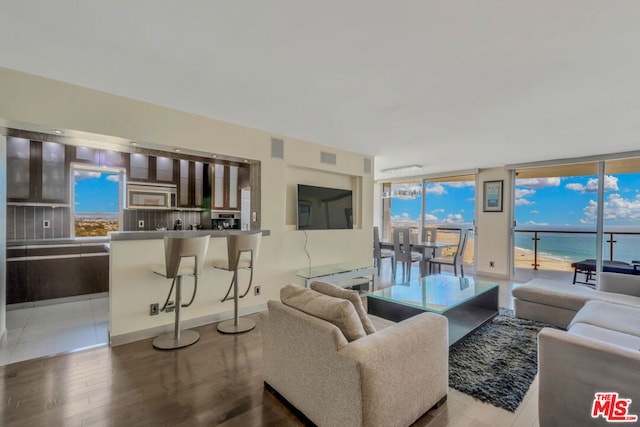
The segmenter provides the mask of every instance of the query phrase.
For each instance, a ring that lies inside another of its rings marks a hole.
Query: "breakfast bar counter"
[[[152,272],[151,268],[152,264],[164,264],[164,236],[178,236],[193,237],[207,235],[211,236],[205,262],[205,271],[199,276],[197,294],[192,305],[182,312],[183,326],[190,328],[212,323],[230,318],[233,314],[233,304],[220,302],[227,290],[231,277],[228,272],[212,268],[213,259],[227,259],[226,237],[230,231],[210,230],[196,230],[176,231],[147,231],[111,232],[109,280],[109,332],[111,345],[117,345],[157,336],[172,329],[175,314],[163,312],[152,315],[150,311],[150,304],[163,304],[172,282]],[[250,292],[241,302],[240,311],[242,315],[265,310],[266,304],[264,297]],[[190,297],[194,289],[194,279],[188,276],[183,281],[183,295]],[[249,272],[240,271],[241,281],[245,280],[244,275]],[[269,230],[262,230],[263,236],[270,236]],[[262,263],[259,256],[258,264]]]

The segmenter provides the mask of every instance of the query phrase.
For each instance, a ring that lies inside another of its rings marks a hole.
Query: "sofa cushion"
[[[595,326],[635,336],[640,338],[640,309],[611,303],[593,300],[586,303],[585,305],[576,315],[569,326],[570,332],[574,325],[581,323]]]
[[[353,305],[350,301],[341,298],[337,298],[322,294],[314,290],[292,285],[288,285],[280,289],[280,295],[282,303],[286,305],[304,312],[315,317],[328,321],[338,327],[349,342],[359,339],[367,335]]]
[[[569,331],[570,334],[581,336],[619,346],[629,348],[635,350],[640,350],[640,337],[603,328],[596,326],[583,323],[579,323],[572,325]]]
[[[315,281],[311,283],[310,288],[316,291],[326,295],[347,300],[352,303],[361,321],[363,328],[368,335],[376,332],[376,328],[370,319],[365,309],[359,294],[357,291],[344,289],[340,287],[330,283],[319,281]]]
[[[576,311],[580,310],[588,300],[595,299],[598,292],[592,289],[577,285],[567,284],[553,280],[545,279],[533,279],[523,285],[516,287],[512,290],[512,295],[521,300],[533,302],[540,304],[558,307]]]

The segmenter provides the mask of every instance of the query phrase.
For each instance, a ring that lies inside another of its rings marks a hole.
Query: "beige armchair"
[[[446,317],[431,313],[421,314],[373,333],[363,334],[349,342],[338,327],[328,321],[277,301],[268,301],[268,313],[262,313],[264,365],[264,382],[318,426],[408,426],[431,408],[445,401],[448,387],[448,326]],[[306,301],[305,310],[314,311],[319,307],[308,308],[315,303],[312,299]]]

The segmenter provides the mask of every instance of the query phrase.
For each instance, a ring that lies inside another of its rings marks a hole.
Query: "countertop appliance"
[[[225,229],[240,229],[241,213],[240,211],[211,211],[212,229],[224,230]]]
[[[177,206],[177,186],[173,184],[164,184],[137,182],[127,182],[127,209],[175,209]]]

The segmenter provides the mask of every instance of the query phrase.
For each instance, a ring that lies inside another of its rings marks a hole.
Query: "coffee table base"
[[[448,320],[449,324],[449,345],[452,346],[462,339],[488,322],[498,315],[498,287],[494,288],[443,313]],[[392,321],[399,322],[406,319],[425,312],[426,310],[394,302],[370,297],[367,299],[368,313]]]

